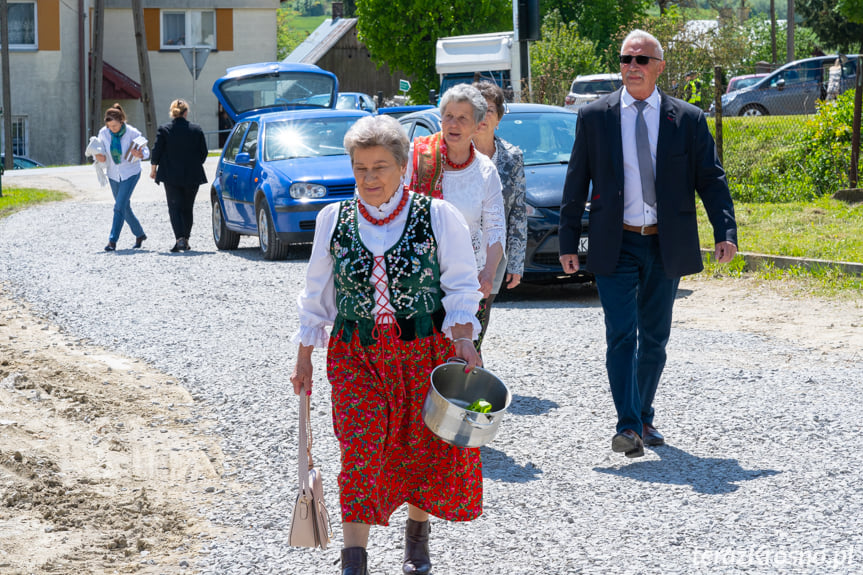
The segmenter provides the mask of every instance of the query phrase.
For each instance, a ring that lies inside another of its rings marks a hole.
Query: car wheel
[[[266,201],[259,201],[257,205],[257,224],[259,240],[262,253],[265,259],[270,260],[281,260],[286,258],[288,254],[289,245],[282,243],[276,234]]]
[[[768,115],[767,110],[763,106],[756,104],[750,104],[743,107],[740,112],[740,116],[764,116]]]
[[[212,203],[212,226],[214,241],[218,250],[233,250],[238,247],[240,239],[240,234],[228,229],[226,225],[225,220],[218,197],[213,194]]]

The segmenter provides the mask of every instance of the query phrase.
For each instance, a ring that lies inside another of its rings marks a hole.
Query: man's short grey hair
[[[655,44],[658,52],[658,56],[660,59],[664,59],[664,51],[658,39],[650,33],[643,30],[636,29],[630,32],[626,37],[621,45],[621,49],[628,41],[635,39],[645,39]]]
[[[470,103],[474,111],[474,119],[476,123],[482,122],[485,118],[488,107],[485,99],[478,89],[469,84],[457,84],[445,92],[441,99],[439,109],[442,118],[449,103],[457,103],[466,102]]]
[[[344,138],[344,147],[351,158],[352,164],[355,150],[379,146],[383,147],[390,151],[399,166],[405,166],[408,160],[409,150],[409,142],[405,133],[398,120],[388,115],[375,115],[361,118],[349,129]]]

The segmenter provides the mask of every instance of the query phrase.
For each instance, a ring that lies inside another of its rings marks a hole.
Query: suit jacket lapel
[[[656,179],[658,184],[661,175],[667,173],[668,152],[673,149],[670,144],[677,138],[679,123],[678,104],[660,90],[661,101],[659,113],[659,126],[656,155]],[[661,186],[657,185],[657,192]]]
[[[606,112],[606,133],[610,139],[610,148],[612,155],[611,159],[617,183],[618,189],[623,190],[624,182],[623,153],[622,149],[621,126],[621,105],[620,100],[622,92],[622,88],[610,95]]]

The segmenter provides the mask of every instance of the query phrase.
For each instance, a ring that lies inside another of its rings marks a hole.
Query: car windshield
[[[339,117],[337,118],[322,118],[295,120],[274,121],[266,124],[264,135],[264,147],[263,156],[265,161],[273,161],[300,158],[306,158],[324,156],[337,156],[346,154],[343,144],[344,135],[357,119],[356,117]]]
[[[336,109],[357,109],[355,96],[345,94],[339,94],[336,105]]]
[[[614,92],[616,90],[620,87],[621,83],[619,80],[607,80],[581,81],[574,81],[571,88],[571,92],[577,94],[601,94]]]
[[[498,128],[498,135],[503,139],[519,147],[523,153],[525,166],[568,163],[571,153],[574,140],[577,114],[560,112],[505,113]]]
[[[282,106],[286,108],[299,107],[316,107],[327,108],[331,107],[334,89],[334,83],[331,77],[323,74],[290,72],[282,74],[276,73],[250,78],[241,78],[224,82],[220,89],[230,107],[239,115],[249,111],[265,108]]]

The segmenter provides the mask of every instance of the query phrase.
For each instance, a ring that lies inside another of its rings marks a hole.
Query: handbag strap
[[[309,483],[309,471],[314,467],[311,451],[313,441],[310,420],[310,398],[304,390],[300,393],[299,422],[298,461],[299,487],[301,491],[311,494],[311,487]]]

